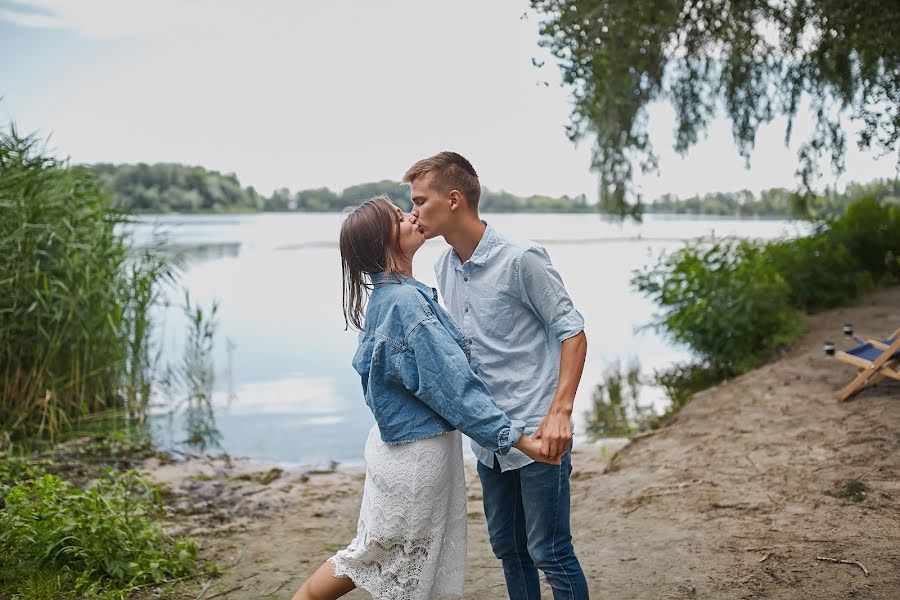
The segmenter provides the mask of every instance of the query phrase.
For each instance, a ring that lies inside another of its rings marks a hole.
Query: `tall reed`
[[[149,393],[150,337],[152,327],[148,317],[159,281],[169,273],[165,261],[154,256],[130,257],[127,240],[117,227],[127,222],[127,215],[111,210],[112,200],[88,168],[71,166],[52,156],[37,137],[20,135],[12,125],[0,134],[0,440],[40,434],[54,436],[84,416],[118,410],[129,415],[142,414]]]

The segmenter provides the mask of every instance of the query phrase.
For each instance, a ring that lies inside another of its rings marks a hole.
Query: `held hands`
[[[541,442],[534,438],[523,434],[514,446],[521,451],[534,461],[555,465],[561,465],[561,459],[559,456],[552,458],[542,453]]]
[[[533,436],[535,440],[539,440],[541,445],[541,455],[559,460],[566,451],[571,443],[573,435],[572,426],[569,416],[561,412],[550,412],[543,420]]]

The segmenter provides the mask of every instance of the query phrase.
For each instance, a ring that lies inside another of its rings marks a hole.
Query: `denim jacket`
[[[518,440],[525,425],[524,421],[511,421],[495,404],[485,385],[473,372],[469,364],[469,348],[452,318],[438,303],[436,291],[414,279],[394,273],[375,273],[371,275],[373,287],[367,306],[364,327],[359,336],[359,346],[353,359],[353,367],[360,375],[366,403],[372,411],[384,442],[390,444],[414,441],[458,429],[480,445],[504,456]]]

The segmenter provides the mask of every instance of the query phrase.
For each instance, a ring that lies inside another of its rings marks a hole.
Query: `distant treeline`
[[[93,166],[109,191],[114,195],[116,207],[142,213],[249,212],[267,211],[278,212],[334,212],[378,194],[387,194],[402,206],[409,207],[409,187],[395,181],[387,180],[351,186],[338,193],[326,188],[309,189],[293,192],[285,188],[277,189],[268,197],[261,196],[253,187],[242,187],[235,174],[223,174],[202,168],[168,163],[152,164],[116,165],[102,163]],[[535,195],[524,198],[504,191],[497,192],[483,189],[479,207],[486,212],[590,212],[596,210],[596,206],[588,203],[585,195],[554,197]]]
[[[162,163],[150,165],[142,163],[117,165],[101,163],[92,166],[104,185],[113,194],[115,208],[142,213],[247,212],[256,212],[263,209],[265,199],[252,187],[242,187],[234,173],[225,175],[199,167],[168,163]]]
[[[103,163],[93,167],[114,197],[118,208],[144,213],[302,212],[334,212],[378,194],[387,194],[403,207],[409,207],[409,187],[395,181],[385,180],[352,186],[338,193],[324,187],[293,192],[286,188],[277,189],[267,198],[251,187],[242,187],[235,174],[224,174],[199,167],[168,163],[111,165]],[[900,203],[900,180],[879,179],[867,184],[850,183],[841,194],[827,187],[823,195],[804,198],[787,189],[775,188],[762,191],[758,196],[749,191],[711,193],[682,199],[668,193],[643,207],[646,213],[700,214],[745,217],[763,216],[789,217],[804,213],[818,216],[841,215],[854,200],[864,196],[890,204]],[[553,197],[537,195],[522,197],[504,191],[496,192],[483,187],[480,207],[483,212],[548,212],[571,213],[597,212],[597,205],[588,201],[585,195]]]
[[[378,182],[366,183],[346,188],[340,193],[336,193],[326,188],[304,190],[292,193],[286,188],[278,189],[265,201],[264,210],[271,211],[303,211],[312,212],[339,211],[348,206],[379,194],[387,194],[400,205],[405,207],[410,205],[410,187],[389,179]],[[554,197],[535,195],[527,197],[518,196],[504,191],[496,192],[483,188],[478,208],[485,212],[587,212],[596,211],[596,206],[588,203],[585,195]]]
[[[645,213],[696,214],[750,217],[757,216],[770,216],[789,217],[801,214],[811,214],[817,216],[836,216],[844,214],[848,206],[859,198],[868,197],[887,204],[900,204],[900,179],[879,179],[865,184],[849,183],[842,194],[828,187],[823,194],[810,197],[805,197],[783,188],[774,188],[762,191],[758,197],[748,190],[736,192],[718,192],[682,199],[670,194],[664,195],[655,201],[644,206]]]

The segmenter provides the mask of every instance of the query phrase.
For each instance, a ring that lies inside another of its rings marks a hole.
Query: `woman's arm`
[[[454,426],[488,450],[504,455],[519,442],[525,425],[523,421],[512,421],[497,407],[485,385],[472,371],[465,353],[446,329],[435,317],[429,317],[417,324],[407,338],[407,350],[402,355],[400,367],[401,378],[405,387]],[[527,448],[529,442],[522,442]]]

